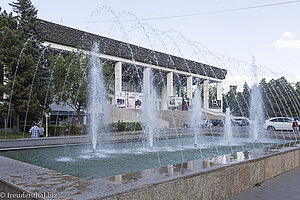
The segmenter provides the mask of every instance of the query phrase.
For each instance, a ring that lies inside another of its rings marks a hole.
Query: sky
[[[299,24],[300,14],[300,2],[253,9],[243,9],[238,11],[213,13],[211,12],[265,5],[291,1],[289,0],[209,0],[153,0],[149,1],[143,0],[88,0],[84,1],[74,0],[32,0],[33,5],[38,9],[38,17],[42,19],[110,37],[154,49],[162,43],[155,38],[143,43],[146,39],[141,27],[151,35],[158,32],[168,39],[163,48],[157,50],[166,51],[171,46],[178,46],[169,41],[174,40],[180,45],[173,53],[194,60],[189,47],[174,33],[180,33],[186,40],[203,45],[212,52],[216,52],[238,60],[253,63],[253,56],[257,65],[266,67],[260,76],[272,77],[284,75],[292,82],[300,81],[300,28]],[[236,63],[229,69],[235,76],[235,81],[238,82],[240,77],[248,78],[249,70],[239,69],[239,73],[235,73],[235,68],[239,68]],[[151,18],[194,14],[201,13],[203,14],[184,17],[143,20]],[[11,7],[7,4],[13,0],[1,0],[0,6],[7,11],[11,11]],[[132,19],[140,19],[139,23],[144,24],[138,28],[137,22],[125,22]],[[117,18],[121,23],[115,23]]]

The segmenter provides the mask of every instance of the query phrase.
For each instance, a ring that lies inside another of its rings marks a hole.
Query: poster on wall
[[[174,96],[170,96],[169,99],[168,104],[169,108],[175,108],[176,106],[176,97]]]
[[[126,108],[133,109],[135,109],[135,93],[131,92],[126,92]]]
[[[135,96],[135,109],[141,109],[142,103],[142,94],[140,93],[136,93]]]
[[[209,108],[214,109],[221,109],[221,100],[213,99],[214,100],[210,100],[209,103]]]
[[[182,104],[183,98],[181,97],[176,97],[176,109],[178,110],[182,110]]]
[[[185,98],[183,101],[182,110],[188,110],[189,109],[189,105],[190,101],[189,98]]]
[[[125,92],[121,91],[120,92],[116,92],[115,95],[115,105],[120,108],[125,108],[126,105],[125,104],[126,97]]]

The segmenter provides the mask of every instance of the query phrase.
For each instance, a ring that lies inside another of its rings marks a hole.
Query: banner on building
[[[116,92],[115,95],[115,105],[120,108],[125,108],[126,106],[125,99],[126,101],[126,96],[125,92],[121,91],[120,92]]]
[[[168,104],[169,108],[173,109],[182,110],[182,103],[183,99],[182,97],[178,97],[173,96],[169,97],[169,99]]]
[[[135,93],[131,92],[126,92],[126,108],[133,109],[135,109]]]
[[[214,109],[221,109],[221,100],[213,99],[214,100],[210,100],[209,103],[209,108]]]
[[[168,102],[168,107],[171,108],[175,108],[176,106],[176,97],[174,96],[170,96]]]
[[[142,103],[142,97],[143,97],[141,93],[136,93],[135,96],[135,109],[141,109]]]
[[[183,98],[181,97],[176,97],[176,109],[178,110],[182,110],[182,104]]]
[[[189,98],[185,98],[183,101],[182,110],[188,110],[189,109],[190,99]]]

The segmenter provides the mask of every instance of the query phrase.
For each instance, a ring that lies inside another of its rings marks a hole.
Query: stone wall
[[[159,199],[195,199],[208,200],[227,199],[239,193],[265,181],[275,177],[285,172],[300,166],[300,150],[299,148],[295,150],[267,156],[260,158],[239,163],[203,172],[204,173],[195,174],[160,184],[154,185],[137,190],[115,196],[114,199],[122,200],[139,199],[148,200]]]

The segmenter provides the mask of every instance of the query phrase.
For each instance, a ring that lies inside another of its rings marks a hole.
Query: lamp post
[[[46,137],[48,137],[48,117],[49,119],[51,115],[50,111],[47,115],[47,113],[45,113],[46,123]]]

